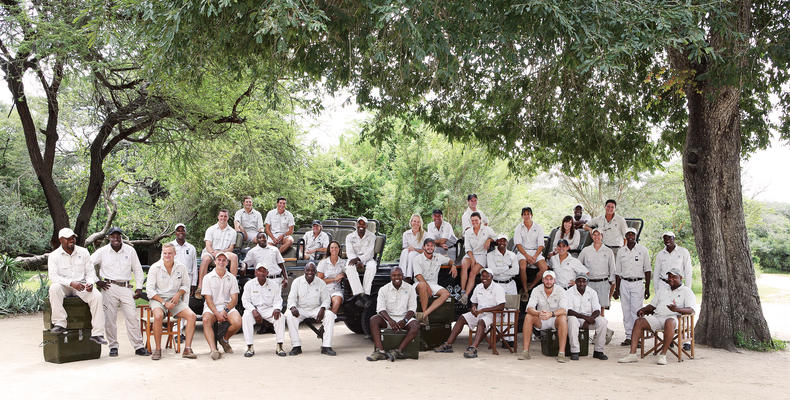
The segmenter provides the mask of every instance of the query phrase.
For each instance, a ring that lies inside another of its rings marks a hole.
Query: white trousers
[[[636,313],[643,305],[645,285],[643,280],[631,282],[621,279],[620,284],[620,297],[624,327],[626,338],[630,338],[636,318],[637,318]]]
[[[123,287],[114,284],[110,284],[109,288],[103,292],[102,296],[105,321],[105,329],[108,342],[109,348],[118,348],[117,329],[117,323],[118,309],[120,308],[125,318],[125,324],[128,337],[135,350],[143,347],[143,342],[140,324],[139,314],[136,310],[133,288]]]
[[[409,252],[408,249],[403,249],[400,255],[399,266],[404,272],[404,277],[408,277],[413,278],[413,268],[414,260],[416,256],[421,255],[416,251]]]
[[[365,263],[365,269],[362,283],[360,282],[359,275],[355,266],[347,264],[345,268],[345,273],[351,287],[352,294],[356,295],[364,292],[365,294],[370,295],[373,281],[377,267],[375,259],[371,259]]]
[[[285,316],[281,315],[279,319],[274,320],[273,315],[274,307],[269,307],[265,308],[261,307],[257,307],[256,309],[263,319],[273,324],[277,343],[283,343],[284,339],[285,323]],[[245,341],[247,345],[252,345],[255,331],[254,329],[255,319],[252,312],[252,309],[245,309],[245,310],[242,316],[242,328]]]
[[[49,294],[51,309],[51,317],[53,325],[57,325],[67,329],[67,313],[63,305],[63,301],[66,296],[77,296],[89,305],[91,316],[91,323],[92,327],[91,336],[105,336],[105,319],[102,304],[102,295],[96,287],[91,292],[85,291],[78,291],[69,286],[61,284],[53,283],[49,289]]]
[[[595,317],[595,323],[588,326],[589,329],[594,329],[595,333],[594,351],[603,353],[606,340],[607,320],[601,316]],[[580,352],[579,333],[580,327],[585,321],[582,319],[575,317],[568,316],[568,336],[571,352],[576,353]]]
[[[285,314],[290,338],[292,346],[301,346],[301,342],[299,334],[299,323],[308,318],[315,318],[320,310],[320,308],[308,309],[297,308],[299,312],[299,317],[293,316],[291,309],[287,310]],[[336,316],[331,310],[326,310],[322,322],[324,329],[322,340],[322,347],[331,347]]]

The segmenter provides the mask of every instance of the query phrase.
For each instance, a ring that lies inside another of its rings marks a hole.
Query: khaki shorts
[[[674,320],[678,319],[674,316],[658,316],[654,315],[648,315],[644,316],[653,331],[658,330],[663,330],[665,322],[670,319]],[[677,327],[677,322],[675,322],[675,327]]]
[[[208,306],[204,304],[203,313],[201,314],[207,314],[205,313],[214,314]],[[226,305],[215,305],[216,309],[222,311]],[[238,311],[234,306],[228,313],[229,315],[234,312],[238,312]]]
[[[475,328],[480,320],[484,321],[486,329],[492,325],[493,321],[493,314],[489,312],[480,313],[476,318],[470,311],[462,315],[466,321],[468,325]]]
[[[149,302],[150,309],[153,310],[157,308],[161,309],[167,316],[169,311],[171,317],[174,317],[179,314],[183,310],[188,308],[188,303],[182,300],[178,303],[172,310],[168,311],[164,304],[152,299]],[[166,301],[171,300],[167,299]]]

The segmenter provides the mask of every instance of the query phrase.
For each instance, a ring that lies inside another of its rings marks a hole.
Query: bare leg
[[[568,328],[567,317],[564,315],[555,318],[555,327],[557,330],[559,346],[559,351],[564,353],[566,345],[568,336]]]
[[[153,323],[153,327],[155,350],[161,350],[161,342],[163,323],[164,312],[159,308],[155,308],[152,310],[154,319]]]
[[[288,237],[284,237],[283,240],[282,244],[279,248],[280,253],[282,254],[286,252],[291,247],[293,243],[293,239],[292,239]]]
[[[519,265],[519,275],[522,286],[521,285],[524,294],[528,292],[527,285],[527,276],[526,271],[527,265],[526,260],[520,260],[518,261]]]
[[[383,350],[383,346],[381,336],[381,330],[387,328],[387,323],[382,317],[378,315],[374,315],[370,320],[370,333],[373,340],[374,344],[376,350]]]
[[[479,319],[477,325],[477,329],[473,344],[474,347],[477,348],[482,340],[486,335],[485,327],[485,323],[486,322],[481,319]]]
[[[190,310],[192,309],[186,308],[175,316],[185,319],[187,323],[186,325],[185,338],[185,347],[190,348],[193,340],[196,323],[196,317],[195,313]]]
[[[665,356],[669,349],[675,334],[675,324],[676,322],[674,318],[670,318],[665,321],[664,326],[664,338],[663,345],[661,350],[661,354]]]
[[[475,284],[475,279],[479,273],[482,269],[482,267],[479,263],[475,263],[475,264],[471,266],[471,270],[468,278],[466,290],[466,293],[470,293],[473,289]]]
[[[238,263],[239,265],[238,257],[236,254],[231,252],[230,255],[230,271],[232,275],[237,276],[238,270]]]
[[[203,313],[203,319],[202,317],[203,324],[203,328],[204,336],[212,352],[217,351],[215,343],[215,338],[213,328],[213,324],[217,321],[215,316],[211,313]]]
[[[437,292],[438,298],[433,301],[433,302],[427,309],[423,308],[425,317],[429,315],[439,307],[448,299],[450,295],[449,291],[445,290],[446,289],[442,289]],[[426,301],[427,304],[427,298]]]
[[[407,332],[406,336],[404,338],[398,348],[400,351],[404,351],[404,350],[408,345],[410,343],[414,340],[419,332],[419,322],[413,320],[406,326]]]
[[[470,266],[471,266],[471,259],[467,258],[463,258],[465,259],[462,259],[461,272],[461,286],[462,290],[465,290],[468,275]]]
[[[430,289],[428,285],[424,283],[420,282],[416,285],[416,287],[421,309],[425,315],[429,313],[428,308],[428,300],[430,297]]]
[[[199,273],[198,287],[202,287],[202,282],[203,278],[208,271],[208,268],[211,263],[213,259],[210,255],[206,255],[208,256],[202,258]]]
[[[635,322],[632,330],[630,352],[632,354],[636,354],[638,342],[644,330],[650,329],[649,324],[645,318],[638,318]]]
[[[528,290],[530,290],[541,282],[544,271],[545,273],[548,269],[548,266],[545,260],[540,260],[535,264],[538,268],[539,270],[536,276],[533,280],[533,281],[529,283],[528,288]]]
[[[463,316],[460,316],[457,321],[455,325],[454,325],[450,335],[446,343],[448,344],[452,344],[460,333],[461,333],[464,327],[467,323],[467,322]]]
[[[528,314],[525,318],[523,327],[522,331],[523,337],[523,345],[524,351],[528,351],[530,346],[533,326],[540,323],[539,317],[533,316]]]
[[[238,312],[232,312],[228,314],[228,319],[231,324],[226,333],[223,340],[227,341],[240,329],[242,325],[242,321],[241,316]]]
[[[342,305],[343,299],[342,297],[338,296],[333,296],[331,299],[331,311],[335,314],[337,314],[341,305]]]

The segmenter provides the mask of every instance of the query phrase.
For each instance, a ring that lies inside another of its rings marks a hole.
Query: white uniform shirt
[[[422,242],[426,237],[425,233],[422,234],[422,238],[418,237],[419,231],[417,235],[410,229],[404,232],[402,236],[402,249],[406,249],[411,246],[416,250],[421,250],[423,246]]]
[[[572,230],[573,234],[573,238],[570,238],[569,236],[571,232],[566,233],[564,236],[561,236],[560,231],[561,230],[557,230],[553,241],[551,250],[553,251],[557,246],[558,240],[564,239],[568,241],[569,246],[569,250],[573,250],[579,248],[581,233],[577,230]]]
[[[391,282],[380,288],[378,292],[377,301],[376,312],[386,311],[393,320],[398,321],[403,319],[408,311],[415,312],[417,304],[416,297],[416,292],[413,286],[404,281],[397,290]]]
[[[261,213],[253,208],[248,214],[243,207],[235,212],[234,217],[234,222],[239,222],[242,228],[248,235],[247,240],[254,240],[255,236],[250,237],[251,234],[255,235],[265,227]]]
[[[637,243],[632,250],[625,246],[619,249],[616,258],[616,274],[622,278],[644,278],[644,273],[652,271],[649,253],[648,249],[644,246]]]
[[[70,255],[64,250],[62,246],[50,253],[47,260],[48,266],[48,276],[51,282],[68,286],[74,281],[78,282],[85,281],[85,283],[92,284],[98,281],[90,254],[86,248],[75,245],[74,249]]]
[[[675,249],[670,253],[664,247],[656,256],[655,262],[654,287],[657,288],[664,286],[669,287],[662,279],[666,279],[668,271],[673,267],[677,267],[683,274],[683,283],[690,287],[692,281],[692,270],[690,254],[687,249],[676,245]]]
[[[185,266],[189,274],[191,286],[197,286],[198,276],[197,254],[195,247],[191,244],[185,241],[183,246],[178,244],[177,239],[170,242],[174,245],[176,253],[175,257],[175,261]]]
[[[611,221],[607,221],[605,215],[601,215],[588,221],[587,225],[594,228],[596,227],[603,232],[603,244],[607,245],[607,246],[620,247],[624,245],[624,240],[627,228],[628,228],[626,221],[622,216],[615,214]]]
[[[438,284],[438,277],[441,266],[449,263],[450,259],[443,255],[434,252],[432,257],[429,261],[424,253],[415,256],[413,263],[414,276],[422,275],[426,282],[430,284]]]
[[[472,227],[471,218],[471,214],[476,211],[472,211],[468,206],[462,217],[462,231],[464,232]],[[482,211],[478,209],[476,212],[480,213],[481,219],[481,226],[486,226],[489,224],[489,220]]]
[[[303,238],[305,242],[305,250],[312,250],[322,248],[327,248],[329,244],[329,237],[327,233],[322,230],[316,238],[312,230],[310,230],[304,234]]]
[[[614,255],[611,249],[603,245],[597,250],[595,249],[594,244],[586,247],[581,251],[578,259],[589,269],[589,279],[607,279],[610,283],[614,282],[615,270],[615,264]]]
[[[267,279],[263,285],[259,285],[257,277],[246,282],[244,286],[244,290],[242,296],[242,304],[245,310],[251,310],[256,308],[260,308],[264,309],[268,308],[281,309],[282,305],[281,287],[271,279]]]
[[[146,283],[146,289],[147,295],[151,298],[158,294],[164,300],[169,299],[176,295],[179,290],[184,290],[185,294],[189,294],[190,278],[187,270],[185,266],[179,262],[175,261],[170,273],[168,273],[163,261],[159,260],[152,265],[149,270]]]
[[[265,219],[265,224],[269,224],[272,235],[277,236],[287,233],[295,224],[294,218],[291,212],[285,209],[281,215],[276,208],[268,212]]]
[[[487,254],[487,268],[491,270],[493,275],[493,279],[497,281],[508,281],[514,276],[519,274],[519,266],[516,254],[513,252],[508,250],[507,249],[503,255],[497,248]]]
[[[281,273],[283,269],[278,265],[285,262],[278,249],[273,246],[261,247],[258,245],[247,252],[244,259],[244,263],[251,268],[256,268],[257,264],[262,263],[266,265],[269,276],[275,276]]]
[[[568,310],[572,310],[580,314],[587,316],[592,316],[593,311],[602,309],[596,291],[589,287],[587,287],[584,294],[580,294],[576,286],[575,286],[566,290],[567,304]]]
[[[310,310],[316,309],[321,307],[328,308],[330,300],[329,294],[326,283],[315,276],[312,283],[308,283],[304,275],[293,280],[289,294],[287,304],[287,308],[296,307],[299,309]]]
[[[135,284],[135,289],[140,289],[143,287],[144,277],[143,271],[138,257],[133,247],[127,244],[123,243],[120,250],[117,253],[109,244],[99,249],[90,257],[94,265],[100,265],[99,273],[103,279],[119,281],[130,281],[134,272]]]
[[[221,229],[218,224],[214,224],[206,230],[204,241],[210,242],[215,251],[222,251],[228,248],[232,245],[235,245],[237,232],[228,224],[225,229]]]
[[[485,242],[489,239],[496,239],[496,235],[490,227],[481,225],[480,229],[476,235],[472,227],[464,232],[464,244],[465,252],[471,251],[475,256],[487,254],[488,250],[485,246]]]
[[[351,260],[358,257],[362,263],[365,263],[373,258],[374,254],[376,236],[371,232],[366,230],[364,235],[361,239],[356,231],[347,235],[345,240],[346,244],[346,249],[347,259]]]
[[[448,222],[443,220],[440,228],[437,228],[435,223],[432,220],[428,225],[426,235],[426,237],[429,237],[435,240],[442,239],[447,239],[448,245],[451,245],[457,241],[457,239],[453,231],[452,225]]]
[[[217,310],[220,311],[230,302],[233,294],[238,294],[239,291],[237,279],[228,270],[221,278],[218,274],[215,269],[204,276],[201,294],[205,296],[211,296],[213,302]],[[251,281],[256,281],[256,279],[252,279]]]
[[[559,254],[552,256],[550,263],[556,275],[556,285],[565,288],[569,287],[571,281],[575,281],[576,274],[581,273],[587,274],[590,271],[577,259],[568,253],[567,256],[564,260],[560,260]]]
[[[582,214],[579,220],[576,219],[574,213],[572,216],[573,219],[572,222],[575,223],[582,221],[589,221],[592,219],[590,215],[586,213],[582,212]]]
[[[337,262],[332,264],[330,257],[326,257],[318,263],[317,270],[318,273],[323,273],[325,278],[334,278],[344,270],[347,260],[338,257]],[[327,284],[328,293],[342,292],[340,281]]]
[[[654,314],[657,316],[662,316],[667,317],[680,315],[679,313],[671,311],[666,307],[670,304],[673,304],[680,308],[693,308],[696,303],[696,299],[694,293],[688,286],[682,285],[673,291],[667,284],[667,287],[658,289],[650,304],[656,308]]]
[[[544,285],[540,284],[534,288],[530,296],[527,306],[527,308],[532,308],[538,311],[548,311],[553,312],[562,309],[567,309],[568,305],[565,290],[555,284],[552,292],[550,296],[546,296]]]
[[[470,302],[477,305],[478,309],[490,308],[505,303],[505,292],[501,285],[492,281],[488,288],[485,288],[483,282],[477,284],[470,298]]]
[[[544,232],[542,227],[533,221],[531,228],[527,228],[522,221],[517,225],[514,231],[513,243],[515,248],[521,244],[528,255],[533,256],[537,249],[544,246]]]

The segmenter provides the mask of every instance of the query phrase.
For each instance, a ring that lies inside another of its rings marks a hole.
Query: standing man
[[[574,287],[569,288],[566,292],[568,304],[568,339],[570,343],[571,360],[578,360],[580,351],[579,334],[579,329],[586,329],[590,328],[595,330],[595,337],[593,358],[607,361],[608,357],[604,354],[605,340],[605,333],[607,330],[607,320],[600,314],[600,306],[597,295],[593,289],[587,287],[587,276],[584,272],[576,275]]]
[[[574,285],[577,274],[582,273],[586,274],[590,271],[580,261],[569,254],[569,246],[567,240],[561,238],[557,244],[557,254],[551,258],[551,266],[556,275],[556,280],[555,284],[565,289],[569,289]]]
[[[76,234],[69,228],[62,228],[58,235],[61,246],[49,254],[48,260],[48,276],[51,283],[49,290],[49,298],[51,309],[52,333],[58,334],[65,333],[67,326],[67,313],[63,305],[63,299],[67,296],[77,296],[89,305],[91,315],[91,322],[92,328],[90,340],[100,345],[109,343],[104,339],[105,329],[105,320],[102,302],[102,295],[98,290],[94,290],[94,285],[98,280],[88,250],[83,247],[76,246]]]
[[[175,230],[176,239],[169,243],[173,244],[175,251],[176,251],[175,260],[186,267],[189,275],[190,285],[189,297],[194,296],[198,281],[198,275],[197,255],[195,247],[186,241],[186,234],[185,225],[182,223],[177,223]]]
[[[507,237],[503,235],[498,235],[496,243],[497,248],[487,254],[487,268],[492,275],[493,281],[502,287],[506,295],[517,295],[517,290],[514,278],[519,272],[519,265],[517,256],[514,252],[507,250]]]
[[[322,225],[320,220],[312,220],[312,230],[304,234],[303,238],[305,242],[304,260],[316,260],[321,258],[327,251],[330,239],[326,232],[322,232]]]
[[[595,228],[592,232],[593,244],[584,248],[579,255],[579,259],[589,271],[588,287],[593,289],[597,293],[601,307],[601,316],[605,316],[605,309],[610,307],[610,298],[615,288],[615,265],[614,254],[612,249],[603,245],[603,235],[599,228]],[[610,342],[614,333],[612,329],[607,329],[606,344]]]
[[[403,351],[410,342],[415,339],[419,331],[419,322],[414,318],[416,310],[416,293],[413,286],[403,281],[403,270],[399,267],[394,267],[391,271],[391,282],[379,289],[376,308],[377,314],[370,318],[370,331],[375,347],[373,353],[365,358],[369,361],[375,361],[387,359],[394,361],[405,357]],[[398,348],[385,353],[381,337],[381,330],[389,327],[394,331],[406,330],[407,333]]]
[[[226,354],[234,353],[228,341],[242,326],[242,320],[236,307],[238,300],[239,290],[237,280],[232,274],[228,273],[227,268],[229,256],[226,252],[219,252],[215,258],[215,269],[205,276],[205,283],[202,287],[202,294],[205,300],[202,318],[204,335],[211,350],[211,359],[218,360],[221,356],[216,346],[218,340]],[[216,339],[213,327],[214,322],[219,323],[228,322],[229,326],[224,336]]]
[[[443,220],[443,213],[441,209],[434,209],[432,215],[433,223],[428,224],[426,236],[433,239],[435,243],[435,253],[450,257],[448,249],[456,244],[458,239],[454,234],[452,226],[449,222]]]
[[[584,226],[584,230],[591,231],[597,227],[603,235],[603,243],[612,250],[615,255],[620,247],[625,244],[625,236],[627,228],[627,224],[623,216],[615,215],[616,205],[616,201],[612,199],[608,199],[605,204],[605,214],[592,219]]]
[[[467,197],[468,208],[467,208],[462,216],[462,234],[466,231],[472,227],[471,217],[473,213],[478,212],[482,225],[487,226],[489,225],[489,220],[482,211],[478,210],[477,206],[478,202],[478,198],[476,194],[469,194]]]
[[[415,257],[413,266],[416,284],[416,288],[423,313],[419,316],[420,322],[427,324],[429,315],[445,302],[449,298],[450,294],[448,290],[438,284],[438,276],[442,265],[450,265],[451,277],[455,278],[457,275],[457,269],[450,258],[435,252],[435,241],[431,238],[425,238],[423,245],[423,252]],[[439,297],[428,307],[428,302],[429,298],[434,295]]]
[[[591,220],[591,216],[584,212],[582,204],[577,204],[574,209],[573,218],[572,223],[573,221],[573,229],[582,229],[587,222]]]
[[[99,274],[104,279],[95,283],[103,293],[102,297],[105,320],[105,328],[109,344],[111,357],[118,357],[117,322],[117,314],[119,307],[125,318],[125,324],[128,336],[136,354],[142,356],[152,355],[144,346],[140,326],[140,322],[136,310],[135,299],[142,295],[142,287],[144,280],[144,274],[136,252],[131,246],[122,242],[122,231],[116,227],[112,227],[108,232],[109,243],[96,251],[91,257],[91,262],[99,267]],[[135,282],[133,292],[131,282],[132,274],[134,274]]]
[[[363,300],[365,302],[370,294],[377,267],[377,263],[374,257],[376,237],[373,233],[366,230],[368,220],[363,216],[357,219],[357,225],[356,232],[346,236],[345,242],[348,261],[346,267],[346,274],[354,296],[359,295],[364,293]],[[360,284],[359,275],[358,274],[364,272],[363,280]]]
[[[665,247],[656,255],[655,266],[654,286],[656,290],[663,288],[669,288],[668,280],[666,280],[667,272],[673,268],[677,268],[682,274],[683,283],[688,287],[692,287],[692,269],[690,253],[687,249],[676,245],[674,232],[668,231],[663,233],[662,237]]]
[[[208,270],[209,265],[214,261],[217,255],[224,252],[230,264],[230,273],[235,277],[238,269],[238,257],[233,252],[236,240],[236,231],[228,225],[228,210],[222,208],[218,213],[218,223],[209,227],[206,231],[204,240],[206,245],[201,254],[201,263],[198,282],[198,288],[202,288],[202,281]],[[198,293],[202,292],[198,289]]]
[[[287,286],[287,279],[283,279],[284,264],[284,260],[280,252],[274,246],[268,246],[266,234],[258,231],[256,239],[258,245],[247,252],[244,260],[245,268],[253,268],[259,264],[263,264],[267,266],[267,270],[269,274],[267,278],[278,285]]]
[[[482,225],[481,220],[481,215],[477,212],[473,212],[471,216],[471,221],[472,227],[464,232],[464,245],[466,253],[462,260],[461,281],[461,302],[466,305],[468,301],[468,295],[474,287],[477,274],[487,265],[487,255],[490,244],[496,237],[494,232],[490,227]]]
[[[234,218],[234,226],[236,231],[242,233],[244,242],[254,242],[258,232],[264,231],[264,225],[261,213],[253,208],[253,199],[249,196],[245,196],[242,203],[243,204],[243,208],[236,211]]]
[[[253,345],[255,323],[261,323],[265,320],[273,324],[277,343],[275,353],[282,358],[286,356],[283,346],[285,326],[285,318],[281,315],[282,299],[280,285],[267,278],[269,273],[265,264],[260,263],[256,265],[255,275],[256,279],[251,279],[245,284],[242,299],[244,314],[242,318],[244,339],[247,345],[247,349],[243,356],[252,357],[255,353]]]
[[[162,355],[161,343],[163,320],[166,313],[175,318],[182,318],[186,323],[185,349],[182,354],[182,358],[197,358],[191,348],[196,322],[196,316],[188,306],[185,296],[189,292],[190,278],[186,267],[175,259],[176,253],[175,246],[171,243],[165,243],[162,248],[161,259],[150,267],[147,279],[146,290],[154,319],[153,327],[155,343],[155,349],[152,355],[152,360],[160,360]]]
[[[289,355],[294,356],[302,353],[301,342],[299,335],[299,323],[308,318],[312,318],[323,325],[321,354],[335,356],[336,352],[331,348],[334,327],[336,316],[332,311],[327,311],[330,301],[329,293],[325,282],[321,279],[316,279],[316,265],[312,262],[308,262],[304,269],[304,275],[293,280],[288,299],[288,310],[285,315],[292,346]]]
[[[514,237],[514,244],[517,250],[516,254],[519,262],[520,276],[523,291],[521,296],[524,298],[528,297],[531,290],[541,281],[543,273],[548,270],[548,266],[542,254],[544,247],[544,233],[543,228],[532,220],[533,213],[531,207],[523,207],[521,213],[523,222],[515,228]],[[538,272],[532,282],[527,283],[527,268],[537,268]]]
[[[294,218],[291,212],[286,210],[286,199],[283,197],[279,197],[276,204],[276,208],[269,211],[266,216],[265,221],[265,231],[269,239],[269,243],[277,247],[281,254],[287,252],[293,243],[293,239],[292,235],[294,230],[295,223]]]
[[[522,330],[524,349],[519,356],[520,360],[530,360],[529,348],[531,341],[531,334],[533,327],[537,327],[541,330],[556,328],[559,345],[558,362],[563,363],[567,362],[564,351],[566,345],[568,326],[566,314],[567,306],[567,298],[565,290],[555,285],[555,275],[553,271],[546,271],[543,275],[542,284],[537,286],[530,297],[527,306],[527,313]]]
[[[648,299],[650,295],[651,267],[650,257],[648,249],[643,245],[636,243],[636,229],[628,228],[626,235],[626,245],[617,253],[616,268],[616,285],[613,297],[615,299],[621,298],[621,304],[626,337],[621,346],[631,346],[631,335],[637,311],[642,308],[643,300]]]

